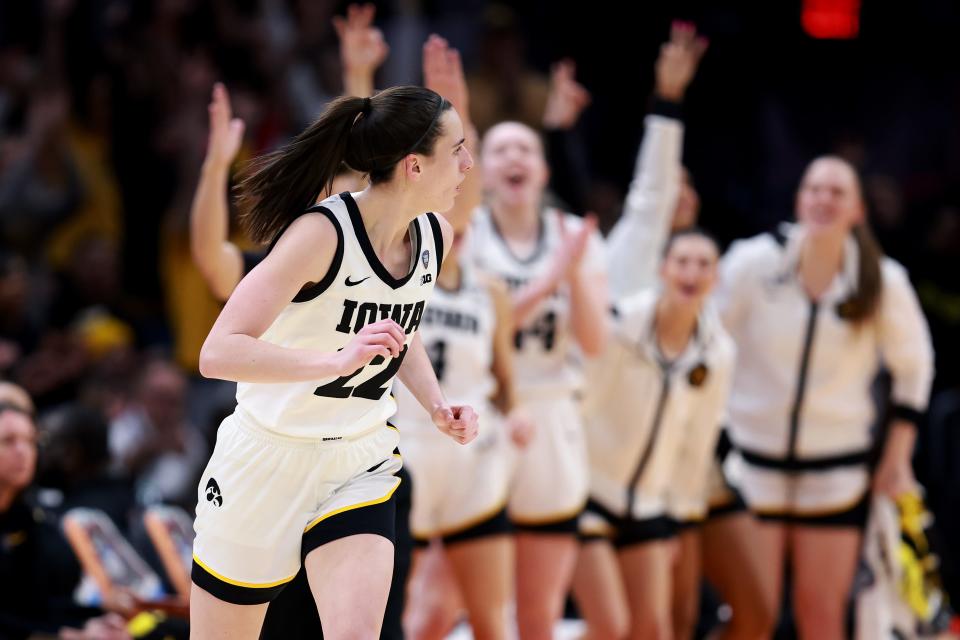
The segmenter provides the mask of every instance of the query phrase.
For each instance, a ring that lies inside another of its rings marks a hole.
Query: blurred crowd
[[[347,4],[323,0],[5,0],[0,3],[0,377],[20,385],[35,402],[40,455],[29,503],[54,518],[76,505],[102,508],[148,561],[159,564],[141,523],[143,509],[159,502],[194,510],[197,484],[222,418],[233,409],[233,386],[198,377],[198,351],[220,308],[190,258],[189,212],[207,142],[207,103],[215,80],[229,86],[235,114],[247,124],[240,160],[275,148],[308,124],[331,98],[344,92],[339,42],[332,18]],[[933,42],[898,59],[902,43],[883,56],[873,57],[896,39],[873,35],[893,22],[881,9],[864,8],[862,42],[816,42],[801,33],[797,7],[758,15],[687,3],[684,10],[715,43],[688,104],[686,161],[702,198],[702,223],[724,241],[768,228],[786,217],[801,169],[814,152],[837,152],[862,170],[874,228],[886,252],[907,266],[930,324],[938,360],[934,401],[919,443],[916,468],[945,540],[959,540],[960,366],[956,365],[960,324],[960,153],[960,70],[949,65],[951,46],[938,38],[960,19],[952,3],[928,1],[902,28],[914,35],[930,25]],[[596,211],[607,227],[619,213],[632,166],[652,76],[647,62],[666,31],[666,8],[651,8],[651,21],[641,26],[618,24],[614,3],[603,3],[580,23],[560,9],[547,21],[551,3],[436,2],[377,2],[377,20],[390,47],[376,86],[420,82],[420,47],[429,32],[440,32],[463,53],[470,86],[472,120],[480,132],[501,119],[519,120],[537,128],[572,128],[577,118],[545,122],[551,63],[570,55],[594,101],[564,143],[574,145],[575,181],[563,184],[571,209]],[[943,545],[943,578],[960,601],[960,547]],[[71,565],[71,558],[49,557],[50,564]],[[786,46],[802,53],[781,61]],[[614,51],[634,29],[629,48]],[[623,60],[635,48],[638,64]],[[238,227],[233,238],[248,248]]]

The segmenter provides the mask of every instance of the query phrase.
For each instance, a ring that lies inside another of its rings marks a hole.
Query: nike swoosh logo
[[[351,281],[350,276],[347,276],[347,277],[345,281],[345,285],[349,287],[351,286],[355,286],[360,284],[366,280],[369,279],[369,276],[366,277],[357,281]]]

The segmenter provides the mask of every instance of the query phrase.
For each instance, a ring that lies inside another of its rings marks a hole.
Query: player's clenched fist
[[[404,331],[400,325],[391,319],[385,319],[365,326],[353,338],[337,355],[339,359],[339,368],[343,375],[347,375],[368,364],[378,355],[388,359],[398,357],[403,349],[406,337]]]
[[[432,420],[439,430],[461,444],[466,444],[474,440],[478,434],[478,415],[471,406],[461,406],[439,405],[432,413]]]

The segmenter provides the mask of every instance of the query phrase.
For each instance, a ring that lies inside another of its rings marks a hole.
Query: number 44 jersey
[[[514,337],[516,382],[518,394],[522,398],[563,395],[579,388],[581,381],[581,368],[570,331],[571,298],[568,286],[563,282],[551,295],[544,299],[527,321],[517,330]],[[469,240],[469,252],[480,269],[505,281],[513,293],[547,273],[553,264],[563,241],[560,225],[562,215],[567,234],[575,234],[583,225],[582,218],[547,208],[540,214],[538,233],[534,248],[526,255],[517,255],[508,244],[489,210],[481,207],[474,219]],[[606,274],[602,238],[596,232],[590,239],[580,269],[583,277],[605,280]]]
[[[345,347],[365,325],[390,317],[403,327],[406,337],[404,348],[397,358],[375,357],[369,364],[345,375],[298,383],[238,383],[236,417],[281,435],[330,441],[349,439],[382,425],[395,413],[396,405],[390,392],[394,378],[421,323],[427,302],[431,296],[442,259],[443,243],[439,222],[433,214],[421,215],[410,224],[408,232],[411,260],[408,273],[400,278],[393,277],[379,260],[368,237],[357,205],[348,192],[324,200],[305,215],[326,215],[338,232],[338,246],[328,273],[318,282],[305,288],[286,306],[260,339],[283,347],[333,353]]]

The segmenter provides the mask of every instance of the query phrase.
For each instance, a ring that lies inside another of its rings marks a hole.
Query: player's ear
[[[420,180],[423,174],[423,169],[421,161],[418,155],[411,153],[404,157],[401,163],[406,179],[412,181],[416,182]]]

